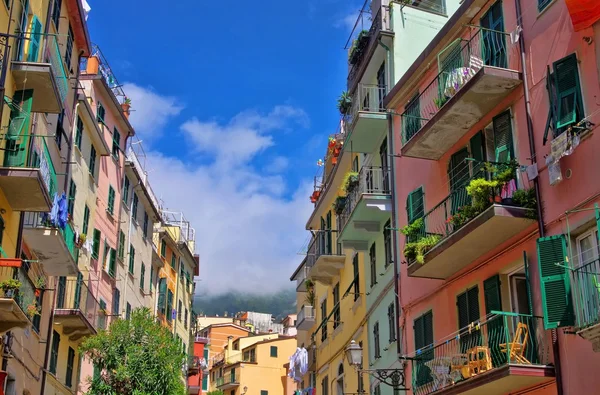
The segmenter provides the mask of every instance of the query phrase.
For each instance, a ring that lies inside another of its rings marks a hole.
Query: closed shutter
[[[500,278],[498,274],[484,281],[484,293],[486,314],[489,314],[493,311],[502,311],[501,299]]]
[[[326,244],[327,242],[326,253],[328,255],[332,255],[333,251],[332,244],[332,231],[331,233],[332,225],[332,212],[328,211],[326,218],[326,227],[327,231],[326,235]]]
[[[502,352],[500,344],[506,343],[507,329],[504,324],[504,317],[500,316],[496,316],[487,321],[488,342],[488,346],[491,350],[492,362],[494,368],[502,365],[506,363],[506,353]],[[484,281],[484,288],[485,310],[488,315],[493,311],[502,311],[500,280],[500,275],[495,275]]]
[[[495,151],[495,161],[501,163],[507,162],[514,158],[512,138],[511,118],[510,111],[507,111],[493,118],[494,143]]]
[[[29,62],[37,62],[40,45],[42,29],[42,25],[38,17],[34,15],[33,18],[30,39],[27,60]]]
[[[480,316],[479,311],[478,290],[478,286],[476,286],[458,295],[457,300],[458,319],[460,334],[460,343],[462,352],[465,352],[472,347],[480,344],[481,340],[481,335],[479,331],[474,331],[468,328],[470,324],[479,321]]]
[[[93,238],[92,257],[96,259],[98,259],[100,246],[101,240],[101,233],[98,229],[94,229]]]
[[[462,292],[457,298],[458,320],[459,325],[459,329],[465,328],[469,323],[468,307],[467,294]]]
[[[83,275],[80,273],[78,273],[75,290],[74,299],[74,309],[80,309],[81,301],[81,289],[83,282]]]
[[[554,63],[554,79],[557,92],[558,105],[557,128],[568,126],[576,123],[583,112],[583,105],[581,97],[581,91],[578,71],[578,67],[576,55],[572,54]]]
[[[158,303],[158,310],[160,313],[165,314],[166,300],[167,285],[167,281],[166,278],[160,278],[158,288],[159,288]]]
[[[66,277],[62,276],[64,277],[59,277],[58,284],[58,289],[56,305],[57,305],[57,309],[62,309],[66,308],[65,304],[66,288]]]
[[[407,206],[408,222],[411,223],[420,218],[424,217],[424,197],[423,188],[419,187],[408,195],[407,202]]]
[[[116,274],[116,250],[111,248],[110,250],[109,257],[109,275],[114,278]]]
[[[483,163],[486,161],[485,142],[483,131],[478,131],[470,140],[470,157],[477,161],[473,164],[474,169],[472,178],[481,178],[485,175]]]
[[[574,324],[573,308],[571,298],[569,270],[566,267],[568,264],[565,235],[559,235],[541,238],[537,240],[538,263],[541,280],[541,288],[542,302],[544,314],[544,325],[545,329],[554,329],[559,327],[570,326]]]
[[[114,207],[115,195],[115,191],[112,186],[109,186],[108,201],[108,211],[111,215],[114,214]]]
[[[420,355],[420,359],[416,362],[415,367],[416,386],[419,387],[424,385],[433,381],[431,374],[430,368],[426,366],[426,362],[433,359],[434,353],[433,349],[422,350],[422,349],[433,344],[433,320],[432,311],[429,311],[414,321],[415,350],[421,350],[421,352],[417,354]]]

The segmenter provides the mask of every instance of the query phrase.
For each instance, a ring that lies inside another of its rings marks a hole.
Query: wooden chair
[[[485,346],[477,346],[472,348],[467,351],[468,361],[469,377],[488,371],[492,369],[492,362],[489,348]]]
[[[500,344],[500,350],[507,354],[508,362],[510,363],[514,361],[520,364],[532,364],[524,356],[525,349],[527,344],[529,331],[527,325],[519,322],[512,342],[507,344],[506,343]]]

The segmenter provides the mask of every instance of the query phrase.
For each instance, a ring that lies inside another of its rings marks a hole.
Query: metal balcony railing
[[[145,187],[152,203],[159,211],[160,209],[159,201],[156,196],[156,195],[152,189],[148,179],[148,175],[146,170],[135,151],[130,147],[127,151],[127,161],[131,162],[132,164],[137,170],[140,175],[142,183]]]
[[[405,144],[424,127],[453,96],[480,70],[485,66],[507,69],[513,62],[507,43],[511,41],[508,33],[483,28],[479,27],[471,29],[469,39],[460,39],[448,47],[438,55],[438,64],[439,72],[430,84],[411,100],[401,115],[402,123],[402,143]]]
[[[221,377],[217,378],[217,387],[219,387],[230,384],[239,384],[239,378],[234,374],[228,374]]]
[[[102,75],[106,83],[113,93],[116,98],[121,101],[125,99],[126,97],[122,84],[120,84],[109,63],[98,45],[92,43],[92,52],[90,57],[95,57],[98,61],[98,73]],[[88,74],[87,67],[88,58],[83,58],[80,65],[81,73]]]
[[[494,312],[481,322],[473,322],[454,336],[418,350],[412,356],[412,382],[414,395],[427,395],[475,377],[482,373],[494,370],[508,365],[543,366],[547,365],[550,352],[550,340],[544,330],[542,317],[502,312]]]
[[[390,169],[379,167],[365,167],[361,167],[358,177],[358,184],[347,194],[343,210],[337,217],[338,223],[338,230],[341,232],[347,224],[354,210],[364,194],[389,195],[391,192],[390,185]]]
[[[358,112],[376,112],[385,113],[386,111],[383,103],[386,93],[386,85],[381,85],[359,84],[357,90],[352,98],[351,121],[352,128],[358,119]]]
[[[315,310],[313,306],[309,306],[303,305],[298,313],[296,322],[297,321],[299,323],[307,319],[315,319]]]
[[[31,320],[31,316],[27,314],[27,306],[36,304],[35,292],[36,288],[23,267],[19,268],[15,267],[0,266],[0,282],[11,279],[17,280],[21,282],[21,287],[17,290],[8,293],[1,291],[1,297],[8,298],[12,298],[29,318]]]
[[[78,248],[76,245],[75,232],[71,223],[67,222],[64,228],[58,228],[50,221],[50,217],[48,213],[29,212],[25,212],[24,226],[28,228],[51,228],[58,229],[61,234],[70,253],[74,260],[77,260],[77,252]]]
[[[305,261],[305,266],[310,268],[315,264],[319,257],[326,255],[342,255],[343,251],[340,244],[337,243],[338,231],[334,230],[316,230],[312,239],[309,244],[307,251],[307,257]]]
[[[80,311],[94,329],[98,330],[98,315],[100,311],[100,307],[99,303],[93,295],[91,291],[87,286],[82,278],[70,278],[60,277],[58,283],[57,289],[56,310],[67,310]]]
[[[574,304],[577,328],[585,328],[600,323],[600,280],[598,279],[600,271],[600,260],[596,259],[588,263],[585,263],[575,268],[572,272],[572,296]]]

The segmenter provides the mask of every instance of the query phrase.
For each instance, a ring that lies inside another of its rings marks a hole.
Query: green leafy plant
[[[352,98],[349,92],[347,91],[343,91],[339,97],[337,103],[337,107],[341,115],[349,115],[352,105]]]
[[[349,53],[349,60],[351,64],[356,64],[364,48],[368,42],[369,34],[369,30],[362,30],[358,35],[356,39],[352,43]]]
[[[31,318],[32,318],[36,315],[41,315],[41,309],[37,304],[35,300],[33,301],[27,305],[26,310],[26,314]]]
[[[309,305],[314,307],[316,296],[314,288],[314,284],[313,280],[309,279],[305,279],[305,284],[307,291],[307,293],[305,298],[305,302]]]
[[[351,171],[346,173],[342,182],[342,191],[346,194],[352,192],[359,182],[359,174],[360,173]]]
[[[131,99],[127,97],[125,97],[123,104],[131,105]]]
[[[410,239],[414,239],[421,235],[424,224],[424,222],[423,218],[418,218],[410,224],[405,226],[401,229],[400,230],[401,233],[406,236]]]
[[[473,201],[473,205],[476,210],[484,211],[491,203],[490,198],[492,198],[496,195],[496,191],[499,186],[499,182],[495,180],[487,180],[483,178],[478,178],[472,180],[466,188],[468,194],[472,197]]]
[[[468,204],[464,206],[459,207],[454,214],[449,217],[446,222],[453,225],[453,231],[457,230],[472,219],[482,212],[478,210],[473,206]]]
[[[492,180],[498,182],[500,187],[507,183],[516,178],[516,171],[519,166],[518,162],[514,159],[506,163],[497,163],[485,162],[484,167],[486,171],[492,174]]]
[[[22,285],[22,284],[19,280],[13,279],[8,279],[1,282],[0,283],[0,287],[4,292],[18,290]]]
[[[343,211],[345,207],[346,203],[346,196],[338,196],[334,201],[332,207],[334,211],[337,215],[340,215]]]
[[[40,289],[45,289],[46,285],[46,279],[42,276],[38,276],[38,277],[34,279],[33,283],[34,283],[35,288]]]
[[[414,242],[409,242],[405,244],[404,250],[404,254],[405,258],[409,261],[415,261],[420,264],[424,264],[424,255],[432,248],[439,243],[442,238],[442,235],[432,234],[434,235],[429,235],[419,238],[419,240]]]
[[[448,97],[444,96],[436,98],[434,98],[434,103],[438,109],[442,107],[448,100]]]
[[[514,191],[512,198],[515,205],[532,210],[527,213],[527,218],[536,219],[537,217],[537,202],[534,188],[530,188],[528,189]]]

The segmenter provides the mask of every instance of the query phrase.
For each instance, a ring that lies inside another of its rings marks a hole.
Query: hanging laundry
[[[63,229],[65,228],[68,220],[68,207],[67,198],[64,192],[61,196],[59,201],[58,220],[57,224],[56,224],[58,228]]]
[[[43,218],[44,223],[45,222],[49,220],[51,224],[55,225],[58,221],[59,211],[59,204],[60,198],[58,194],[59,193],[55,193],[53,201],[53,203],[49,216],[49,218]]]

